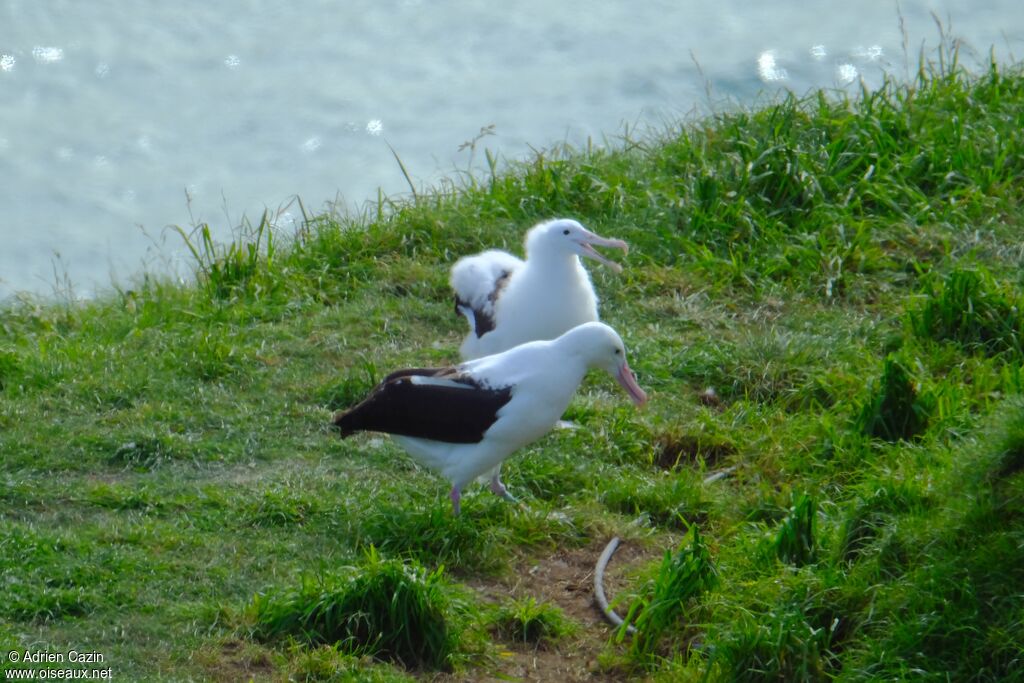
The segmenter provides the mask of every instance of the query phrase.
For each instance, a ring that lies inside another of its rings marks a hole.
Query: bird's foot
[[[490,489],[496,494],[508,502],[514,504],[523,509],[528,509],[528,506],[510,493],[501,481],[495,477],[495,478],[491,480]]]
[[[461,509],[460,500],[461,502],[461,495],[460,491],[457,487],[453,487],[450,492],[449,496],[452,502],[453,510],[453,514],[456,516],[460,515]]]
[[[516,504],[521,504],[521,501],[506,490],[498,494],[505,500],[511,503]]]
[[[504,484],[497,477],[493,477],[490,483],[490,488],[492,492],[510,502],[519,502],[511,493],[510,494]]]

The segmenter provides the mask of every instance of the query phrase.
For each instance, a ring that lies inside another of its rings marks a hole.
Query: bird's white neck
[[[535,275],[539,276],[552,283],[579,280],[581,272],[585,275],[585,271],[578,255],[570,252],[545,251],[541,250],[537,255],[531,255],[527,262],[529,271]]]

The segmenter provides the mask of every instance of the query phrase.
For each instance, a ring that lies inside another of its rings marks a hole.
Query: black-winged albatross
[[[489,250],[459,259],[451,269],[450,283],[455,293],[456,311],[467,319],[471,330],[460,347],[462,359],[471,359],[504,351],[524,342],[554,338],[580,324],[598,320],[597,299],[589,276],[578,256],[593,258],[619,272],[622,267],[597,252],[594,246],[619,248],[628,253],[628,245],[620,239],[608,239],[592,233],[575,220],[559,219],[541,223],[529,230],[525,239],[526,261],[521,260],[505,251]]]
[[[553,428],[590,368],[602,368],[613,376],[638,406],[648,400],[629,367],[623,342],[612,327],[593,321],[576,327],[554,340],[529,342],[504,352],[445,368],[407,369],[391,373],[359,405],[335,415],[333,421],[343,438],[359,431],[389,432],[415,459],[445,476],[452,484],[450,496],[455,514],[459,514],[461,490],[475,479],[489,473],[491,491],[507,499],[514,500],[500,480],[499,469],[502,462],[520,448],[542,437]]]

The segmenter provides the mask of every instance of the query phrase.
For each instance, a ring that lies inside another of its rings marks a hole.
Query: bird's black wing
[[[336,414],[332,423],[341,430],[342,438],[358,431],[376,431],[453,443],[473,443],[481,441],[484,434],[497,419],[497,413],[511,398],[511,387],[496,388],[483,385],[472,377],[450,368],[421,368],[402,370],[389,374],[364,401],[349,410]]]

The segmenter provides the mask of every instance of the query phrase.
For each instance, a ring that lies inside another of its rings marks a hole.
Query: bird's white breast
[[[479,339],[478,354],[485,354],[499,352],[529,341],[553,339],[579,324],[598,320],[597,301],[588,274],[575,258],[574,267],[562,270],[545,270],[525,268],[516,274],[495,306],[495,330]]]

